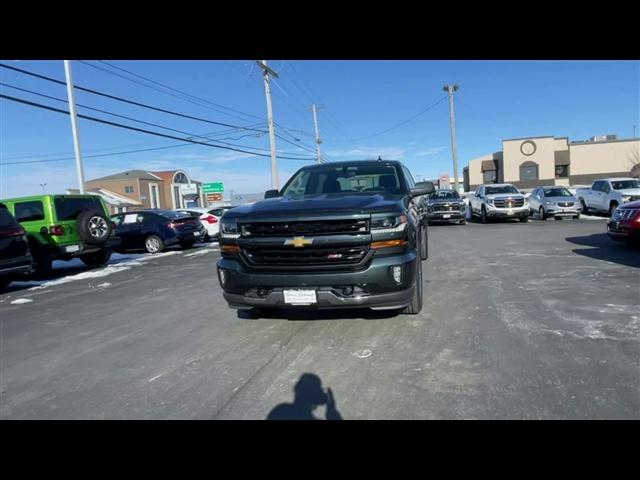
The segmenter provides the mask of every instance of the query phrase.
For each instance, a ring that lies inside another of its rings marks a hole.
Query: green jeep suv
[[[39,275],[47,275],[51,270],[53,260],[70,260],[78,256],[87,266],[101,266],[108,262],[111,255],[111,248],[120,242],[115,235],[108,208],[100,197],[95,195],[60,195],[50,194],[8,199],[2,201],[26,231],[34,262],[35,271]]]

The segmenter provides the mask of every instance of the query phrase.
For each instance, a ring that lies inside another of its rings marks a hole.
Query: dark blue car
[[[148,253],[158,253],[162,251],[168,246],[178,245],[184,248],[190,248],[197,241],[204,239],[206,231],[199,219],[175,211],[158,209],[156,210],[144,210],[114,215],[111,218],[115,225],[116,236],[121,239],[121,244],[115,249],[120,252],[145,249]]]

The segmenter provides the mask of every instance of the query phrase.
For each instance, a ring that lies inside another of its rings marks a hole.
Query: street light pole
[[[41,183],[40,185],[43,191],[43,196],[45,193],[45,188],[47,184],[48,183]]]
[[[79,135],[77,121],[74,90],[70,60],[64,60],[65,73],[66,77],[68,99],[70,115],[72,130],[75,154],[77,174],[80,194],[84,194],[85,190],[84,173],[80,149]]]
[[[448,92],[449,98],[450,114],[450,118],[451,140],[452,146],[454,185],[455,190],[458,191],[458,171],[457,144],[455,126],[454,106],[453,93],[459,90],[459,85],[456,84],[452,85],[444,85],[443,90]]]
[[[317,163],[321,163],[322,162],[321,158],[320,145],[322,142],[320,138],[317,117],[317,111],[316,106],[317,105],[313,104],[312,109],[314,121],[316,139],[317,153]]]
[[[276,151],[274,125],[272,108],[272,104],[270,88],[270,79],[269,75],[271,75],[278,79],[278,74],[267,66],[267,60],[263,60],[256,63],[263,69],[265,92],[267,104],[268,122],[270,142],[271,152],[271,189],[279,189],[279,181],[277,165]]]

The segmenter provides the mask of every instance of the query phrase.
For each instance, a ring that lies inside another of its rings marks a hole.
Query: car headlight
[[[237,238],[240,236],[239,233],[237,222],[236,220],[221,220],[221,230],[223,238]]]
[[[631,196],[622,196],[622,201],[625,202],[629,202],[631,200]]]
[[[544,202],[548,205],[553,206],[557,205],[556,204],[556,202],[550,201],[549,201]]]
[[[372,218],[371,225],[371,230],[375,230],[377,233],[390,232],[402,231],[406,226],[408,221],[407,216],[403,214],[398,216],[389,216],[376,218]]]
[[[494,205],[494,199],[487,199],[487,204],[492,205]]]

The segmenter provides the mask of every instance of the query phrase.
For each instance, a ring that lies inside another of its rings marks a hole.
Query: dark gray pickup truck
[[[422,261],[428,257],[426,220],[419,212],[417,202],[419,196],[434,192],[433,183],[417,188],[407,168],[399,162],[378,160],[319,164],[303,168],[296,172],[280,191],[272,190],[265,193],[265,200],[229,210],[222,219],[220,236],[221,256],[217,264],[218,277],[229,307],[239,309],[262,308],[331,308],[366,307],[378,310],[397,309],[412,314],[420,312],[422,305]]]

